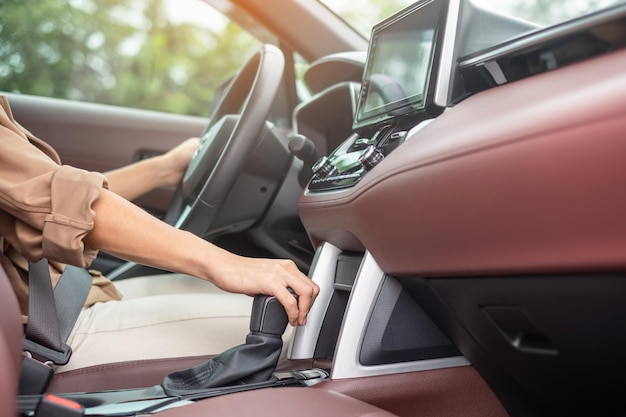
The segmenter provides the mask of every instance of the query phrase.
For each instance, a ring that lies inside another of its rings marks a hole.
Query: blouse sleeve
[[[95,213],[91,208],[93,202],[99,198],[103,187],[107,186],[106,178],[101,174],[61,165],[52,157],[30,142],[25,134],[13,121],[8,110],[0,108],[0,233],[29,260],[37,260],[43,257],[57,261],[83,267],[89,266],[98,252],[85,246],[83,239],[93,229]]]

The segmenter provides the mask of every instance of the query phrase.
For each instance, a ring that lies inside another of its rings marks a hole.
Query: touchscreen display
[[[436,40],[436,28],[439,17],[439,1],[431,0],[416,5],[374,27],[371,38],[364,76],[355,118],[355,128],[370,125],[392,117],[423,109],[428,88]]]

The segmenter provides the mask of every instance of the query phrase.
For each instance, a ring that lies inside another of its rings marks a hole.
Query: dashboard
[[[469,87],[465,86],[458,68],[452,63],[460,57],[484,47],[536,28],[505,16],[497,16],[461,0],[422,0],[373,26],[367,53],[337,54],[314,63],[304,77],[317,93],[313,100],[303,104],[296,110],[294,123],[300,133],[311,137],[321,157],[313,167],[313,176],[306,193],[323,193],[352,187],[407,138],[407,132],[424,121],[434,119],[453,103],[467,95]],[[478,25],[491,24],[495,21],[500,23],[488,34],[472,29]]]
[[[334,357],[333,379],[471,365],[477,369],[510,412],[536,403],[541,412],[528,415],[550,415],[550,410],[572,410],[572,397],[591,406],[609,391],[612,401],[620,396],[608,382],[599,387],[579,383],[582,381],[603,381],[604,375],[615,375],[615,363],[624,363],[611,343],[599,347],[593,340],[617,340],[610,336],[620,325],[613,318],[625,312],[618,307],[625,281],[618,276],[626,267],[626,199],[621,197],[625,173],[623,132],[626,129],[624,90],[626,88],[626,5],[612,8],[547,28],[488,12],[461,0],[421,1],[374,27],[367,55],[344,56],[339,54],[314,64],[306,77],[320,88],[310,102],[301,104],[294,117],[300,133],[312,137],[320,156],[298,205],[301,220],[318,254],[311,271],[313,278],[324,282],[315,308],[343,315],[343,324],[335,315],[317,328],[314,309],[306,330],[295,334],[295,357]],[[305,332],[324,334],[331,339],[324,351],[303,351],[308,335]],[[591,354],[606,366],[585,368]],[[622,312],[608,318],[603,302]],[[399,335],[422,334],[428,340],[408,340]],[[598,294],[598,298],[586,299],[585,294]]]
[[[409,131],[431,120],[476,93],[569,65],[623,46],[624,39],[615,28],[623,27],[626,21],[611,10],[598,12],[589,19],[563,23],[555,28],[542,29],[533,24],[484,10],[470,3],[459,0],[422,0],[374,26],[367,53],[352,52],[328,56],[313,64],[304,77],[316,94],[312,99],[298,106],[294,115],[294,125],[299,132],[312,140],[319,158],[312,167],[312,178],[306,190],[306,195],[330,192],[351,188],[379,163],[407,139]],[[489,25],[489,32],[477,29]]]

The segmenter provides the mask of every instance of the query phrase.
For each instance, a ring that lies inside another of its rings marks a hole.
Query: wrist
[[[169,153],[154,157],[156,168],[155,177],[158,178],[159,186],[174,186],[178,184],[185,170],[180,167]]]
[[[188,231],[179,231],[184,235],[181,243],[177,246],[185,253],[179,258],[183,261],[179,267],[182,272],[202,279],[210,282],[215,283],[220,272],[227,263],[226,259],[228,252],[199,237]]]

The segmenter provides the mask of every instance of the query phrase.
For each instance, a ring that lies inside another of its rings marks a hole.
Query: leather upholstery
[[[15,396],[17,392],[17,386],[16,381],[17,381],[11,369],[10,371],[0,373],[0,408],[2,415],[8,417],[16,415],[15,406]],[[6,364],[14,359],[8,346],[6,338],[3,336],[0,340],[0,361]]]
[[[322,416],[327,417],[389,417],[393,415],[374,406],[335,392],[311,388],[287,388],[283,387],[257,390],[227,395],[206,400],[188,406],[180,407],[156,414],[160,417],[203,417],[210,416],[231,417],[240,416],[271,417],[281,416],[316,417]]]
[[[320,194],[304,193],[298,205],[303,224],[315,244],[326,241],[344,250],[368,250],[385,273],[396,276],[446,277],[603,270],[624,270],[626,266],[623,248],[626,243],[626,195],[623,191],[623,179],[626,174],[624,132],[626,128],[624,91],[626,48],[612,53],[481,92],[454,106],[415,134],[389,155],[352,189],[337,193]]]
[[[110,363],[92,366],[61,373],[54,376],[49,387],[49,392],[54,394],[73,392],[90,392],[119,389],[127,389],[138,388],[160,384],[165,376],[175,371],[190,368],[211,358],[211,354],[207,356],[155,359]]]
[[[17,391],[21,362],[22,330],[19,308],[13,291],[3,268],[0,267],[0,325],[1,329],[0,340],[0,363],[2,363],[2,372],[0,372],[0,415],[9,417],[16,415],[15,404],[15,398]]]

